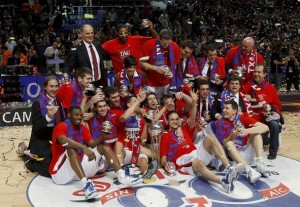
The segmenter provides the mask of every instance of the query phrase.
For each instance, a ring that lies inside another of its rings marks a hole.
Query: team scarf
[[[254,81],[251,82],[251,87],[250,94],[251,98],[255,98],[257,100],[255,101],[257,105],[253,104],[252,107],[255,108],[263,108],[261,107],[257,107],[261,105],[258,104],[260,103],[264,104],[265,100],[264,99],[263,92],[261,91],[265,91],[262,89],[266,89],[268,85],[268,82],[265,80],[263,80],[259,85]],[[258,112],[260,111],[255,111]]]
[[[141,119],[137,116],[132,116],[125,122],[126,138],[127,140],[128,138],[128,142],[126,142],[126,145],[131,143],[132,147],[132,154],[131,163],[135,165],[137,164],[138,159],[140,152],[140,137],[139,133],[141,129]]]
[[[67,136],[70,140],[71,139],[76,142],[82,144],[84,144],[84,140],[82,134],[83,131],[80,125],[79,126],[75,126],[71,123],[69,119],[68,118],[63,122],[66,124],[68,132],[67,131]],[[83,151],[81,150],[77,150],[78,153],[80,158],[82,159],[83,155]]]
[[[210,76],[209,78],[208,76],[209,80],[213,80],[215,76],[215,75],[217,72],[218,67],[218,63],[217,59],[215,59],[211,68]],[[203,70],[205,65],[207,61],[207,57],[202,57],[201,59],[200,57],[199,64],[200,73],[203,77]]]
[[[222,118],[219,120],[213,122],[212,124],[215,123],[215,129],[214,133],[222,145],[223,144],[223,140],[227,138],[231,133],[231,132],[236,124],[240,121],[240,115],[236,114],[236,115],[233,121],[230,121],[226,119]],[[243,146],[245,143],[245,137],[238,136],[234,138],[234,143],[239,146]]]
[[[256,65],[257,63],[257,57],[258,59],[257,51],[254,49],[253,48],[250,52],[250,55],[248,61],[249,62],[245,62],[243,57],[241,48],[240,46],[235,54],[234,53],[233,60],[233,69],[237,69],[237,67],[244,65],[246,68],[246,73],[245,77],[243,77],[244,80],[248,80],[248,74],[253,73]]]
[[[177,68],[176,72],[179,73],[183,74],[182,79],[181,79],[176,80],[182,84],[183,78],[186,78],[190,80],[193,80],[195,77],[200,76],[200,72],[198,66],[198,64],[196,59],[193,55],[187,59],[187,63],[184,69],[182,66],[183,66],[182,64],[183,60],[179,63]],[[180,76],[178,77],[180,78]],[[185,69],[187,70],[184,70]]]
[[[220,103],[222,110],[224,106],[226,101],[228,101],[234,99],[234,97],[230,91],[226,90],[227,91],[223,91],[220,98]],[[243,102],[246,112],[250,115],[254,114],[253,113],[252,107],[251,106],[251,102],[246,98],[245,94],[244,94],[240,92],[239,93],[239,97],[240,95],[241,99]]]
[[[124,69],[120,72],[119,77],[120,83],[119,87],[123,85],[128,86],[128,88],[133,90],[134,94],[138,94],[139,91],[141,87],[144,88],[145,86],[143,82],[143,77],[136,71],[133,73],[136,74],[137,72],[138,76],[137,77],[134,75],[132,83],[131,84],[128,78],[126,73],[126,69]]]
[[[170,138],[168,144],[168,151],[167,158],[168,162],[173,162],[175,157],[177,153],[178,147],[178,136],[176,134],[176,128],[175,130],[171,130],[170,133]]]
[[[44,94],[46,93],[41,93],[39,97],[40,109],[41,112],[43,116],[47,116],[46,115],[48,112],[48,110],[46,106],[48,101],[52,101],[52,99],[48,96]],[[57,123],[56,122],[55,116],[54,116],[49,123],[53,124]],[[59,111],[58,112],[59,114]]]
[[[72,84],[73,94],[71,105],[72,106],[80,106],[83,96],[82,92],[83,94],[83,92],[81,83],[80,83],[76,81],[75,80]]]
[[[99,114],[96,114],[93,118],[90,130],[94,140],[95,140],[99,139],[104,132],[102,131],[103,127],[103,122],[105,121],[101,121],[101,116],[100,118]],[[115,124],[112,129],[112,133],[105,137],[105,142],[109,143],[113,143],[113,142],[117,141],[117,127]],[[113,121],[114,115],[108,112],[106,118],[107,116],[106,121],[110,121],[113,125]]]
[[[175,60],[174,51],[172,45],[173,44],[169,44],[168,48],[170,60],[171,67],[171,71],[173,75],[173,77],[170,84],[170,91],[173,92],[179,92],[181,85],[182,82],[179,81],[183,79],[183,74],[178,72],[177,71],[177,65],[175,64]],[[165,60],[162,47],[159,40],[157,40],[154,50],[154,56],[153,54],[154,60],[154,65],[158,66],[162,66],[167,64],[165,61]]]

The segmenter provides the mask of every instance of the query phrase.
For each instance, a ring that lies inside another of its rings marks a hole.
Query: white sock
[[[245,170],[250,170],[252,168],[248,165],[246,165],[245,168]]]
[[[225,169],[229,169],[231,166],[229,163],[225,168]]]
[[[256,157],[257,162],[263,162],[263,157]]]
[[[83,185],[84,187],[87,182],[87,178],[85,177],[80,180],[80,181]]]
[[[117,176],[120,176],[125,173],[123,169],[120,169],[116,172]]]

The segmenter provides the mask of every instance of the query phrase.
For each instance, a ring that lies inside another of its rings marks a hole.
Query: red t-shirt
[[[56,164],[59,158],[64,152],[66,149],[65,147],[60,144],[57,140],[58,137],[63,136],[68,136],[68,130],[67,126],[65,122],[62,122],[55,126],[52,136],[52,143],[51,147],[52,151],[52,159],[49,168],[49,173],[51,174],[55,174],[58,170],[60,166],[56,166]],[[83,125],[79,125],[82,130],[83,143],[80,144],[83,144],[93,139],[90,133],[87,128]]]
[[[116,74],[121,71],[124,67],[124,58],[130,55],[134,56],[138,64],[136,69],[139,69],[139,60],[141,56],[142,47],[145,42],[150,39],[151,39],[151,37],[139,36],[128,36],[127,41],[124,43],[119,40],[119,38],[113,39],[108,41],[103,44],[102,43],[102,48],[110,55],[112,62],[113,67],[114,69],[114,73]]]
[[[172,80],[165,77],[165,76],[152,70],[146,70],[147,81],[147,85],[156,87],[163,86],[164,86],[170,83],[171,81]],[[154,61],[154,51],[158,38],[149,40],[144,44],[141,58],[148,58],[148,63],[153,65]],[[171,42],[174,54],[175,62],[176,65],[180,63],[180,49],[179,47],[175,42]],[[170,64],[169,61],[170,61],[168,57],[167,63]]]
[[[193,137],[193,132],[194,130],[190,128],[188,124],[184,124],[181,128],[182,130],[183,136],[182,138],[178,138],[178,146],[176,154],[174,158],[173,163],[175,164],[177,159],[183,155],[188,154],[197,149],[196,148],[194,145],[192,137]],[[164,134],[161,140],[160,145],[160,155],[161,157],[166,156],[168,156],[169,146],[169,141],[171,137],[171,132],[173,131],[169,131],[165,134]]]

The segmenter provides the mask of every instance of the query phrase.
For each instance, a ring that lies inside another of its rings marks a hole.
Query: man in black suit
[[[210,122],[212,120],[218,119],[218,115],[220,115],[221,111],[220,105],[218,100],[219,98],[219,94],[214,92],[210,92],[210,84],[208,80],[202,79],[197,79],[196,83],[198,87],[199,94],[198,107],[198,118],[202,117],[204,118],[206,122]]]
[[[107,85],[107,73],[104,67],[103,58],[105,54],[104,50],[103,50],[101,45],[93,42],[94,38],[94,28],[88,24],[84,24],[81,28],[81,33],[82,41],[77,45],[72,46],[65,62],[65,65],[63,69],[63,73],[71,73],[71,70],[75,67],[76,69],[80,67],[86,67],[92,69],[94,85],[97,87],[101,85],[101,86],[106,87]]]
[[[241,91],[240,93],[241,85],[242,81],[240,77],[236,75],[232,75],[234,76],[230,76],[228,80],[228,90],[223,91],[220,97],[221,107],[223,108],[225,104],[225,102],[232,99],[233,100],[238,104],[238,113],[241,115],[253,115],[253,111],[251,105],[251,103]]]
[[[32,116],[32,130],[28,149],[24,148],[20,149],[20,145],[17,152],[22,158],[24,160],[26,168],[31,171],[35,172],[43,176],[50,177],[48,170],[50,162],[52,157],[51,148],[51,138],[54,127],[60,120],[63,116],[62,112],[57,105],[55,99],[58,88],[58,79],[54,76],[48,76],[45,80],[43,85],[44,87],[44,91],[37,100],[33,102],[32,109],[31,108]],[[22,145],[22,143],[19,144]]]

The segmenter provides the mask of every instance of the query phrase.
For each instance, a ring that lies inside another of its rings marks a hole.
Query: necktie
[[[99,78],[98,66],[97,59],[95,53],[95,52],[92,45],[89,46],[90,48],[92,59],[93,65],[94,75],[94,79],[96,82]]]
[[[203,117],[205,116],[205,111],[207,110],[206,107],[206,100],[203,100],[202,103],[201,117]]]
[[[212,62],[208,62],[208,66],[207,75],[208,79],[210,79],[211,70],[212,64]]]
[[[61,117],[60,110],[60,106],[54,115],[55,119],[55,125],[56,125],[61,122],[62,122]],[[55,100],[53,102],[55,106],[59,106],[58,102]]]

